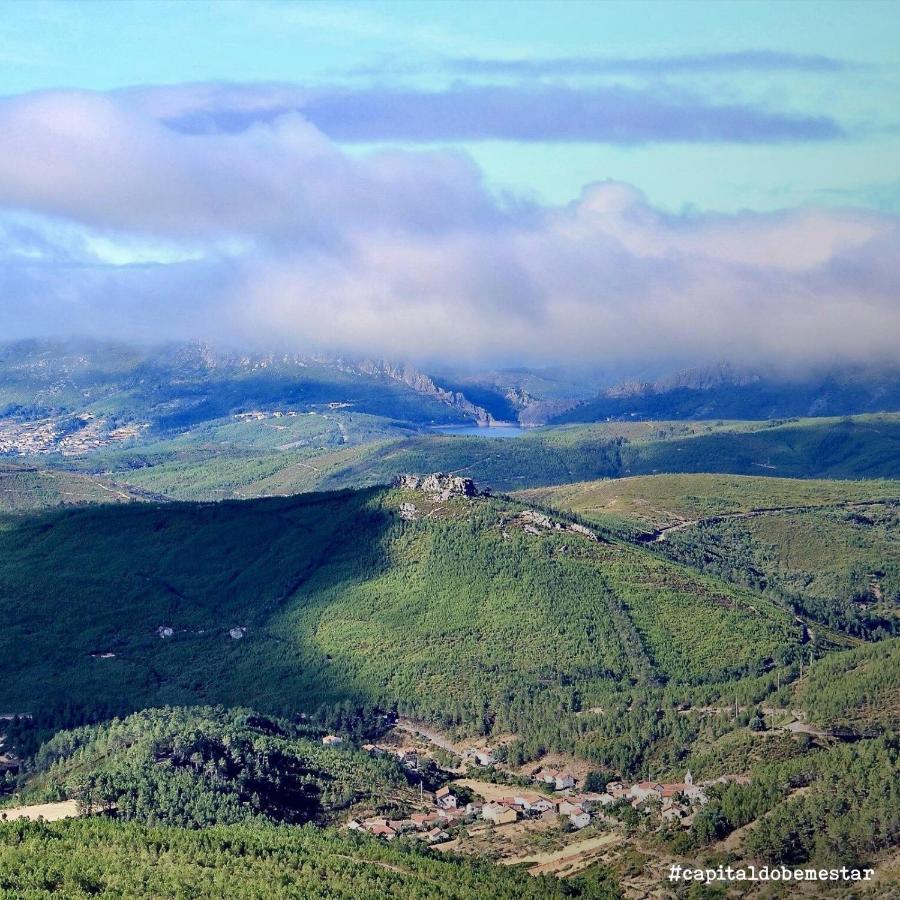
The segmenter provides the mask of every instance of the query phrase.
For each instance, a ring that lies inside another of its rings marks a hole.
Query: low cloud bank
[[[454,151],[391,151],[349,156],[299,111],[257,115],[274,104],[241,92],[247,117],[237,129],[214,125],[223,108],[221,88],[196,86],[114,94],[53,92],[3,99],[0,108],[0,330],[9,337],[81,331],[121,338],[202,337],[419,360],[474,363],[690,364],[726,358],[738,363],[797,367],[896,359],[900,327],[900,223],[896,217],[855,210],[800,209],[776,214],[665,214],[630,186],[610,181],[589,185],[571,206],[549,207],[489,192],[471,159]],[[214,123],[205,129],[171,126],[188,109]]]

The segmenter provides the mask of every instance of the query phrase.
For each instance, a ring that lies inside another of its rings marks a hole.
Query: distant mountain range
[[[537,425],[622,420],[735,419],[761,420],[900,410],[900,368],[845,368],[803,377],[789,377],[725,365],[686,370],[655,380],[614,379],[596,374],[519,368],[475,373],[449,370],[431,371],[403,362],[299,354],[242,352],[218,348],[199,342],[150,348],[88,341],[54,342],[24,341],[0,347],[0,419],[33,420],[75,416],[102,417],[112,428],[141,423],[153,433],[177,432],[204,422],[258,409],[307,411],[339,407],[418,427],[469,423],[487,426],[501,422]]]
[[[769,373],[738,369],[726,364],[720,366],[686,370],[653,382],[625,381],[573,406],[552,419],[553,423],[586,422],[629,418],[656,419],[749,419],[755,420],[841,415],[870,412],[892,411],[900,409],[900,368],[845,368],[806,377],[785,378]]]

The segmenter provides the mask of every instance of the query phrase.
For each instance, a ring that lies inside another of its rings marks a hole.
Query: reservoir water
[[[528,430],[518,425],[512,424],[508,425],[498,425],[486,427],[481,427],[474,425],[446,426],[434,426],[429,429],[432,433],[444,435],[473,436],[487,438],[509,438],[523,436]]]

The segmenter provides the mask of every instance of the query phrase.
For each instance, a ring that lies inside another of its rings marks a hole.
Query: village
[[[133,424],[110,428],[106,420],[85,413],[77,418],[22,421],[11,419],[0,419],[0,455],[18,455],[59,453],[64,456],[73,456],[88,453],[135,439],[149,424]]]
[[[441,844],[455,847],[454,835],[479,832],[485,828],[499,829],[516,824],[538,828],[554,827],[574,833],[594,824],[608,829],[617,823],[622,810],[627,806],[646,816],[651,826],[690,828],[697,810],[708,802],[708,789],[718,784],[750,782],[745,775],[727,775],[697,783],[689,770],[679,782],[646,780],[630,783],[619,779],[606,782],[598,791],[595,777],[581,777],[566,769],[540,765],[515,774],[500,763],[491,747],[465,747],[455,770],[438,770],[455,777],[433,792],[420,789],[419,810],[399,818],[375,815],[346,822],[346,829],[363,831],[389,841],[402,836],[422,840],[442,850]],[[372,756],[391,755],[413,776],[421,772],[433,757],[430,747],[368,743],[361,748]],[[340,746],[345,742],[339,735],[328,735],[321,740],[325,746]],[[448,750],[440,736],[414,732],[430,741],[441,741],[440,749]]]

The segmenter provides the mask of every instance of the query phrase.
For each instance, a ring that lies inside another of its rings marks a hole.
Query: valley
[[[272,859],[310,853],[310,876],[382,897],[386,879],[415,896],[502,896],[667,897],[666,869],[671,863],[826,862],[849,855],[887,879],[895,836],[900,681],[900,414],[888,413],[778,420],[621,420],[529,428],[511,437],[483,425],[462,392],[398,368],[305,360],[237,361],[190,352],[179,360],[189,387],[178,387],[129,358],[101,378],[71,362],[37,412],[16,408],[5,421],[99,421],[122,438],[88,447],[48,434],[46,446],[15,445],[0,468],[0,705],[5,711],[0,804],[20,819],[0,828],[0,886],[13,864],[66,885],[71,874],[52,875],[53,848],[103,840],[102,883],[140,893],[121,861],[142,845],[169,846],[172,884],[204,885],[204,847],[192,835],[247,846],[259,878],[290,878]],[[55,822],[25,822],[41,809],[73,811],[80,815]]]

